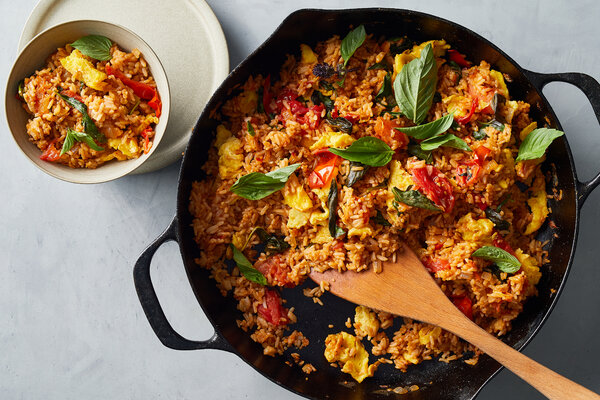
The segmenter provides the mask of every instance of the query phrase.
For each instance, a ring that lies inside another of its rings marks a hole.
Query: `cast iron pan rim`
[[[512,58],[490,41],[470,29],[452,21],[431,14],[405,9],[381,8],[370,8],[334,9],[321,9],[309,8],[297,10],[288,15],[268,38],[231,71],[214,93],[195,124],[193,132],[197,130],[200,123],[217,104],[217,96],[231,76],[235,75],[239,69],[243,68],[256,54],[269,45],[273,38],[279,34],[281,29],[295,16],[307,13],[324,13],[357,14],[364,12],[389,12],[429,18],[448,24],[457,30],[477,38],[502,55],[521,72],[540,97],[555,121],[558,129],[563,130],[553,109],[544,95],[542,89],[532,83],[527,70],[523,68]],[[572,174],[572,179],[575,189],[575,207],[576,207],[573,238],[570,248],[570,254],[564,275],[559,286],[539,324],[528,333],[522,344],[515,348],[520,351],[525,348],[540,330],[553,310],[559,298],[566,283],[572,264],[578,236],[580,211],[582,204],[579,194],[578,180],[571,150],[566,135],[562,137],[565,145]],[[192,136],[186,147],[179,173],[176,213],[177,220],[182,222],[183,213],[189,213],[187,205],[189,198],[189,193],[182,193],[182,177],[189,163],[193,163],[188,156],[188,150],[194,137]],[[186,274],[198,302],[214,329],[217,336],[223,337],[220,327],[215,323],[212,315],[208,313],[192,281],[191,271],[186,261],[184,263]],[[274,383],[302,397],[318,400],[318,399],[283,385],[270,376],[265,374],[256,366],[241,356],[237,350],[232,347],[226,350],[235,354],[259,373]],[[182,260],[187,261],[187,256],[183,253],[182,239],[184,235],[182,223],[178,223],[176,233]],[[483,387],[505,367],[500,365],[480,386],[472,398],[476,397]]]

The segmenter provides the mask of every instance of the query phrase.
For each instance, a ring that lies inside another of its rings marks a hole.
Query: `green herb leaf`
[[[333,179],[331,183],[327,201],[328,204],[329,214],[328,226],[330,234],[333,238],[337,238],[341,236],[346,233],[342,228],[337,225],[337,221],[338,217],[337,213],[338,197],[338,192],[336,179]]]
[[[17,93],[18,97],[22,100],[24,100],[24,95],[25,91],[24,84],[24,80],[20,80],[18,84]]]
[[[510,193],[508,193],[500,202],[498,206],[496,207],[496,211],[499,212],[500,212],[502,208],[511,198],[512,197]]]
[[[348,176],[346,186],[351,187],[359,180],[364,176],[370,167],[366,165],[359,162],[351,161],[350,164],[350,168]]]
[[[250,121],[246,121],[247,123],[247,129],[249,135],[250,133],[250,136],[255,136],[256,133]]]
[[[433,53],[431,44],[428,44],[421,52],[419,59],[413,60],[404,66],[396,78],[393,85],[395,94],[396,101],[404,115],[418,125],[425,119],[432,104],[437,82],[437,64]]]
[[[421,148],[420,144],[418,144],[412,143],[414,144],[409,144],[407,148],[408,153],[420,159],[425,161],[428,165],[433,163],[433,159],[432,152],[430,151],[426,151]]]
[[[62,155],[71,149],[75,141],[84,142],[87,146],[96,151],[103,151],[104,149],[96,144],[91,136],[85,133],[80,132],[67,128],[67,132],[60,155]]]
[[[484,130],[480,129],[480,130],[473,132],[472,135],[475,140],[482,140],[488,137]]]
[[[488,126],[490,126],[497,130],[501,132],[504,130],[505,126],[504,124],[495,119],[493,119],[487,122],[483,122],[478,124],[480,128],[484,128]]]
[[[140,99],[138,98],[136,102],[132,108],[129,112],[129,113],[127,114],[132,115],[135,110],[136,110],[140,103]]]
[[[504,250],[494,246],[484,246],[472,253],[472,256],[478,257],[495,263],[501,271],[508,273],[513,273],[517,272],[521,268],[521,264],[517,258],[511,254]]]
[[[241,197],[251,200],[258,200],[266,197],[283,188],[289,177],[301,164],[298,163],[272,171],[266,174],[255,172],[242,176],[231,186],[230,191]]]
[[[329,117],[325,120],[332,126],[334,126],[340,129],[340,131],[350,134],[352,131],[353,124],[347,119],[342,117],[334,118]]]
[[[285,241],[285,236],[282,235],[270,234],[263,229],[259,227],[254,229],[251,233],[256,233],[262,243],[265,247],[265,252],[269,255],[280,253],[290,248],[290,244]]]
[[[82,114],[82,119],[84,130],[89,135],[94,139],[100,141],[104,141],[107,139],[99,131],[93,120],[89,117],[87,106],[83,103],[76,99],[65,95],[59,92],[58,95],[66,102]]]
[[[472,151],[465,141],[459,138],[453,134],[443,134],[445,135],[438,136],[425,140],[420,144],[422,149],[426,151],[431,151],[436,149],[442,146],[446,147],[450,147],[466,151]]]
[[[379,139],[371,136],[367,136],[359,139],[352,143],[348,148],[344,149],[330,148],[330,152],[350,161],[360,162],[365,165],[376,167],[386,166],[391,160],[394,152],[386,143]]]
[[[381,211],[377,210],[377,213],[375,217],[371,217],[370,220],[373,221],[373,222],[383,226],[392,226],[392,224],[384,218],[383,213],[382,215]]]
[[[233,252],[233,258],[238,268],[244,277],[249,280],[256,283],[263,285],[267,285],[267,281],[263,274],[255,268],[253,266],[251,262],[245,257],[243,253],[236,248],[233,244],[229,244]]]
[[[372,70],[381,69],[389,71],[390,70],[390,66],[385,61],[381,61],[372,65],[368,68],[368,70]]]
[[[510,227],[510,223],[502,218],[502,217],[499,212],[489,207],[485,209],[485,211],[486,217],[491,221],[492,221],[495,226],[498,230],[508,230]]]
[[[392,56],[394,56],[412,48],[415,44],[415,42],[411,40],[406,37],[401,37],[403,38],[398,38],[395,40],[390,38],[390,42],[396,42],[400,41],[400,43],[391,43],[390,46],[389,51]]]
[[[454,119],[454,114],[450,113],[432,122],[421,125],[410,127],[400,127],[394,128],[416,139],[421,140],[428,139],[445,132],[451,127]]]
[[[420,192],[416,190],[412,190],[400,191],[397,187],[393,187],[392,190],[395,200],[410,206],[421,208],[433,211],[441,211],[432,201]]]
[[[314,90],[311,96],[311,100],[315,106],[316,105],[323,104],[328,112],[329,112],[334,109],[335,105],[333,100],[331,100],[331,98],[326,96],[321,92],[317,90]]]
[[[538,128],[529,133],[525,139],[521,144],[516,161],[521,161],[526,160],[537,159],[543,156],[546,150],[550,145],[554,139],[564,135],[564,132],[553,129],[545,128]]]
[[[90,35],[81,38],[72,43],[71,46],[79,50],[83,54],[100,61],[106,61],[111,59],[110,49],[112,45],[111,40],[101,35]]]
[[[388,96],[392,94],[391,74],[389,72],[384,78],[384,80],[380,89],[376,95],[374,100],[377,100],[381,98],[385,98]]]
[[[366,32],[364,26],[360,25],[355,29],[348,33],[348,35],[342,40],[341,45],[341,54],[344,61],[343,67],[345,67],[352,56],[357,49],[362,45],[365,40],[366,36]]]

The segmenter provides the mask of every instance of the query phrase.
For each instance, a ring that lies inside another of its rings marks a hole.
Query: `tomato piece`
[[[149,127],[145,129],[139,134],[144,138],[144,144],[143,149],[144,147],[144,153],[147,154],[150,149],[149,142],[149,135],[152,131],[152,128]]]
[[[276,254],[267,258],[263,261],[255,263],[254,267],[262,273],[266,277],[268,282],[273,282],[280,286],[294,287],[294,284],[289,280],[288,275],[290,269],[282,256],[278,254]]]
[[[463,55],[456,50],[452,49],[450,49],[446,52],[448,53],[448,58],[452,61],[453,61],[460,66],[464,68],[467,68],[471,66],[471,63],[465,59],[464,55]]]
[[[312,106],[309,110],[312,111],[315,116],[314,119],[309,120],[308,123],[309,127],[314,130],[318,127],[321,121],[321,115],[324,109],[324,105],[320,104],[321,105],[316,105]]]
[[[468,162],[462,165],[457,168],[457,182],[462,186],[466,185],[470,185],[476,182],[481,172],[485,159],[488,158],[492,151],[486,147],[482,145],[474,149],[474,154],[472,159]]]
[[[436,272],[449,269],[450,267],[449,261],[443,258],[438,258],[426,257],[423,261],[423,263],[428,270],[432,273],[436,273]]]
[[[491,155],[491,150],[486,147],[482,145],[474,149],[474,151],[475,155],[478,160],[482,161],[489,157],[490,153]]]
[[[431,165],[427,165],[426,167],[414,168],[410,171],[412,176],[417,185],[417,189],[426,196],[445,212],[451,212],[454,206],[455,200],[452,187],[448,179],[441,172]]]
[[[376,136],[382,140],[387,144],[393,149],[402,148],[406,148],[409,142],[407,135],[393,128],[395,128],[400,126],[397,121],[392,121],[381,118],[377,118],[374,129]]]
[[[157,91],[155,91],[155,93],[153,97],[149,102],[148,100],[148,104],[155,112],[156,118],[160,118],[162,110],[162,103],[160,99],[160,97]]]
[[[462,296],[458,296],[453,298],[452,301],[455,306],[466,316],[470,319],[472,320],[473,318],[472,306],[472,302],[468,296],[464,295]]]
[[[332,153],[327,149],[322,149],[315,152],[316,160],[314,168],[308,179],[308,183],[311,188],[320,188],[328,186],[333,178],[337,175],[339,162],[342,161],[340,157]]]
[[[479,101],[476,97],[472,100],[472,104],[468,114],[464,116],[457,119],[456,120],[459,124],[464,125],[466,124],[471,120],[478,105]]]
[[[515,252],[508,242],[499,234],[497,234],[493,241],[493,246],[497,247],[506,251],[514,256],[516,256]]]
[[[259,305],[257,309],[258,313],[268,322],[276,326],[285,325],[289,322],[287,315],[287,309],[281,304],[281,300],[279,295],[275,290],[267,289],[265,292],[265,300],[264,304]]]
[[[352,124],[356,124],[359,120],[359,116],[357,115],[351,114],[347,114],[343,117],[346,119],[352,123]]]
[[[52,162],[57,161],[60,157],[60,153],[61,151],[56,149],[55,144],[57,140],[57,139],[53,140],[40,156],[39,158],[44,161],[47,161]]]

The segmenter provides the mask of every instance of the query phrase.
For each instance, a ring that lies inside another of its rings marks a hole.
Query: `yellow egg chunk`
[[[258,100],[258,96],[257,92],[253,91],[244,91],[239,97],[239,106],[242,113],[247,114],[251,114],[255,112],[257,108]]]
[[[368,308],[363,306],[359,306],[355,308],[354,326],[359,336],[366,337],[369,339],[376,336],[380,326],[379,320],[374,312]]]
[[[515,252],[516,257],[519,261],[524,272],[530,284],[535,286],[539,281],[541,277],[541,273],[536,259],[528,254],[524,253],[521,249],[517,249]]]
[[[518,102],[516,101],[506,101],[505,104],[507,109],[506,114],[506,120],[508,123],[512,123],[512,120],[516,111],[518,108]]]
[[[300,211],[292,207],[289,211],[288,216],[287,227],[296,229],[306,225],[309,221],[309,218],[311,214],[310,212]]]
[[[465,240],[475,242],[491,242],[494,228],[493,222],[486,218],[483,218],[475,220],[472,213],[468,213],[460,218],[457,224],[457,230]]]
[[[472,106],[472,102],[470,98],[466,96],[456,95],[452,95],[442,99],[442,104],[446,105],[448,113],[454,113],[454,117],[461,117],[466,116],[469,112]]]
[[[243,146],[240,140],[234,137],[230,137],[220,146],[218,151],[219,157],[218,163],[220,176],[224,179],[234,178],[242,168],[243,162],[242,148]]]
[[[373,375],[373,369],[369,370],[368,361],[368,355],[362,343],[355,337],[345,332],[339,332],[341,333],[328,335],[325,341],[326,348],[324,354],[328,362],[338,362],[343,365],[342,371],[351,375],[354,379],[360,383],[366,378]]]
[[[348,230],[348,232],[347,237],[357,236],[362,240],[366,239],[365,238],[373,236],[374,232],[373,231],[370,227],[363,227],[359,228],[353,227]]]
[[[395,187],[402,191],[406,191],[410,186],[414,186],[415,183],[410,173],[403,168],[401,162],[397,160],[392,160],[389,165],[390,165],[390,177],[388,183],[388,189],[390,194],[388,198],[386,203],[389,210],[394,209],[394,198],[392,190]],[[401,203],[399,206],[403,209],[407,208],[407,206]],[[390,215],[396,215],[397,214],[392,212]],[[393,219],[394,217],[390,217]]]
[[[313,240],[314,243],[321,244],[332,242],[333,238],[331,235],[327,226],[319,226],[319,227]]]
[[[310,64],[312,63],[316,63],[317,61],[317,57],[310,47],[311,46],[309,46],[305,44],[301,44],[300,46],[301,52],[301,59],[302,63]]]
[[[402,70],[403,66],[407,64],[411,61],[415,59],[420,58],[421,51],[428,45],[426,44],[431,44],[432,46],[433,53],[435,57],[441,57],[445,54],[446,50],[450,48],[450,45],[447,44],[445,40],[430,40],[414,46],[411,50],[406,50],[402,53],[396,55],[394,59],[393,72],[392,81],[395,80],[396,75]]]
[[[314,150],[324,148],[329,148],[333,147],[338,148],[345,148],[351,145],[355,140],[353,137],[348,134],[339,132],[327,131],[310,147],[310,150]]]
[[[129,158],[137,158],[140,151],[137,140],[133,138],[128,138],[122,137],[120,138],[108,139],[108,144],[111,148],[116,149],[120,151]]]
[[[215,147],[219,148],[226,140],[232,136],[232,133],[223,125],[218,125],[217,127],[215,143],[214,142]]]
[[[549,213],[547,205],[547,195],[545,189],[543,176],[537,176],[532,187],[535,189],[531,196],[527,201],[532,213],[532,220],[527,226],[524,234],[527,235],[534,233],[542,226]]]
[[[61,64],[66,70],[72,74],[74,78],[84,82],[87,86],[97,90],[104,90],[103,81],[108,77],[105,73],[95,68],[92,63],[85,58],[77,49],[74,49],[69,56],[60,59]]]
[[[498,88],[498,94],[499,94],[503,96],[508,100],[509,100],[509,94],[508,89],[505,82],[503,74],[501,72],[494,70],[490,70],[490,76],[496,81]]]
[[[441,328],[437,326],[433,327],[431,326],[427,326],[425,327],[420,329],[419,332],[419,340],[420,344],[425,345],[430,344],[432,340],[434,340],[440,336],[442,332]]]
[[[302,186],[299,182],[296,175],[292,174],[289,178],[284,187],[283,192],[284,199],[284,203],[290,207],[299,211],[304,211],[308,210],[314,206],[310,198]]]
[[[520,134],[519,135],[521,141],[525,140],[525,139],[533,130],[537,129],[537,122],[534,121],[521,130]]]

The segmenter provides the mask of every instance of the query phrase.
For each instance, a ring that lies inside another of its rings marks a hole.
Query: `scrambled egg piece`
[[[137,140],[134,138],[130,138],[123,137],[119,138],[114,138],[108,139],[107,143],[111,148],[116,149],[120,151],[129,158],[133,158],[137,156],[140,150]]]
[[[245,114],[249,114],[254,113],[257,108],[258,100],[258,96],[257,92],[253,91],[245,91],[239,95],[239,106],[241,111]]]
[[[446,50],[450,48],[450,45],[446,44],[445,40],[430,40],[414,46],[411,50],[406,50],[402,53],[396,55],[394,61],[392,82],[396,76],[404,66],[413,60],[420,57],[421,51],[428,45],[426,44],[431,44],[432,46],[433,53],[435,57],[441,57],[445,54]]]
[[[534,233],[542,226],[549,213],[547,205],[547,196],[544,185],[544,180],[543,176],[538,175],[535,180],[532,186],[533,192],[531,196],[527,201],[528,204],[532,212],[532,221],[528,224],[524,233],[526,235]]]
[[[502,169],[507,168],[508,172],[514,170],[514,159],[512,153],[510,149],[503,149],[501,153],[504,159],[503,163],[499,164],[499,169],[496,171],[498,172]],[[507,178],[499,180],[498,184],[501,188],[506,189],[509,187],[511,181],[509,176]]]
[[[442,103],[446,106],[449,113],[453,112],[454,116],[459,118],[467,115],[472,107],[472,101],[469,97],[460,95],[452,95],[442,99]]]
[[[104,80],[108,77],[105,73],[95,68],[92,63],[85,58],[78,49],[74,49],[70,55],[61,59],[60,62],[65,69],[72,74],[74,78],[84,82],[87,86],[97,90],[104,90]]]
[[[529,283],[535,286],[539,281],[541,277],[541,273],[536,259],[528,254],[524,253],[520,248],[515,251],[516,258],[521,262],[521,267],[525,273]]]
[[[301,59],[302,63],[306,63],[309,64],[317,62],[317,57],[316,55],[309,46],[305,44],[301,44],[300,47],[302,56]]]
[[[339,132],[330,131],[326,131],[310,148],[311,151],[317,149],[334,147],[337,148],[345,148],[351,145],[355,140],[353,137],[348,134]]]
[[[288,216],[287,227],[296,229],[308,224],[311,213],[309,212],[299,211],[292,207],[289,211]]]
[[[355,236],[359,236],[361,240],[366,238],[367,237],[373,236],[374,232],[373,231],[370,227],[365,227],[357,228],[353,227],[348,230],[348,232],[347,236],[350,237]]]
[[[460,218],[457,224],[457,230],[465,240],[479,242],[491,242],[494,228],[493,222],[486,218],[475,220],[472,213],[468,213]]]
[[[356,337],[345,332],[341,332],[337,334],[329,334],[325,341],[326,348],[324,354],[328,362],[332,363],[338,361],[343,365],[342,372],[349,373],[356,381],[361,382],[367,377],[372,376],[374,371],[369,369],[368,362],[368,354],[363,345]]]
[[[228,138],[232,136],[232,133],[223,125],[218,125],[216,134],[215,147],[219,148]]]
[[[220,146],[218,151],[219,157],[218,163],[220,175],[222,179],[234,178],[242,168],[243,156],[241,151],[243,146],[240,140],[234,137],[230,137]]]
[[[119,151],[115,151],[117,152],[112,152],[106,155],[101,158],[101,161],[106,162],[112,160],[112,159],[116,159],[120,161],[123,161],[127,159],[127,158],[128,157]]]
[[[328,226],[319,226],[318,230],[317,230],[315,238],[313,240],[314,243],[321,244],[327,243],[332,241],[333,239],[329,231]]]
[[[512,120],[516,111],[518,107],[518,102],[516,101],[506,101],[505,104],[507,108],[506,114],[506,118],[505,118],[508,123],[512,123]]]
[[[521,141],[525,140],[525,139],[533,130],[537,129],[537,122],[534,121],[521,130],[520,134],[519,135]]]
[[[429,344],[433,338],[433,340],[434,340],[440,336],[442,332],[441,328],[437,326],[434,327],[428,326],[425,327],[420,329],[419,332],[419,340],[420,344],[425,345]]]
[[[297,176],[294,174],[292,174],[287,181],[283,190],[284,204],[299,211],[305,211],[311,209],[313,206],[312,202],[310,198],[302,186],[299,182]]]
[[[355,310],[355,315],[354,319],[355,321],[354,326],[358,335],[362,337],[368,337],[368,339],[375,337],[379,329],[380,325],[379,321],[375,313],[368,308],[363,306],[358,306]]]
[[[403,191],[407,190],[409,186],[414,186],[415,182],[409,172],[404,169],[401,162],[396,160],[392,160],[389,165],[390,165],[390,177],[388,183],[388,188],[390,195],[386,203],[389,209],[393,209],[394,195],[393,197],[392,187],[396,187],[400,190]],[[390,213],[390,218],[395,219],[396,217],[396,213]],[[406,207],[401,204],[400,207]]]
[[[503,96],[508,100],[509,98],[509,94],[508,89],[505,82],[503,74],[501,72],[493,70],[490,70],[490,75],[497,83],[498,89],[498,93]]]

